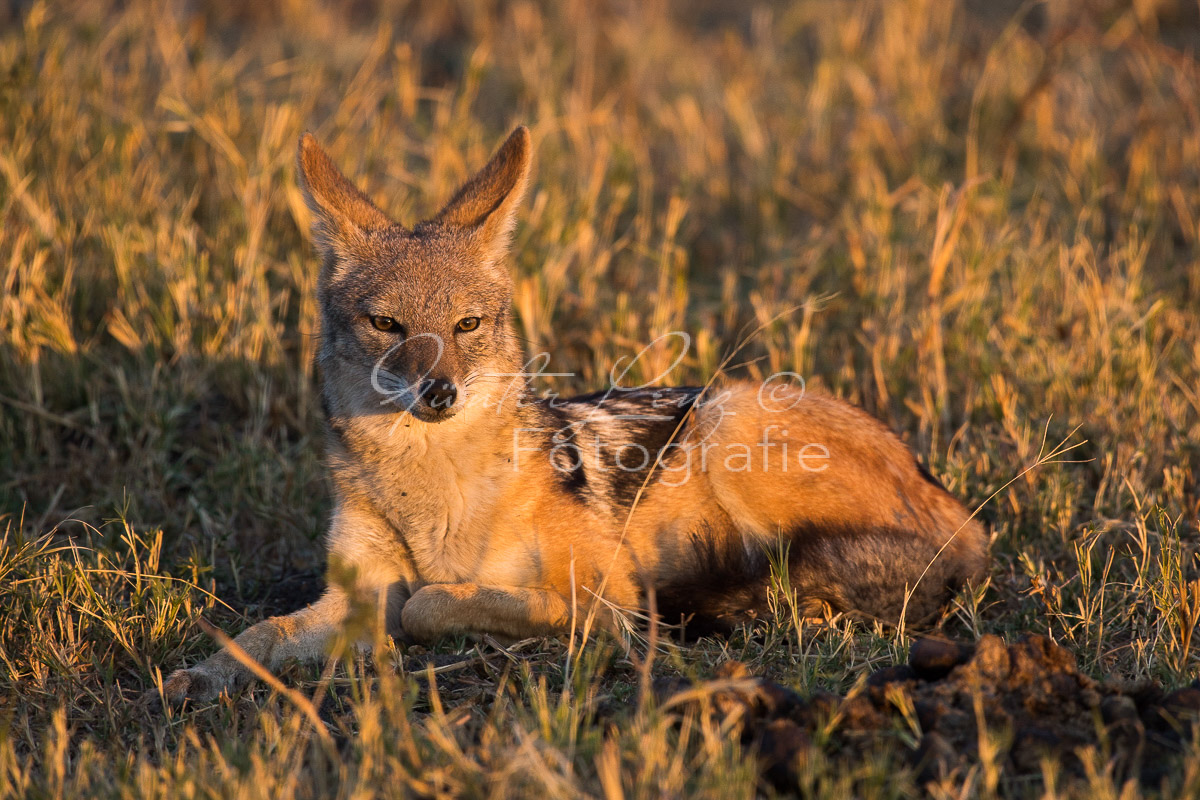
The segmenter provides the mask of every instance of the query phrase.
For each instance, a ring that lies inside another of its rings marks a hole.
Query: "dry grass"
[[[554,389],[599,388],[612,364],[669,330],[688,330],[695,344],[671,382],[701,382],[744,329],[785,313],[750,346],[739,372],[753,377],[788,368],[860,404],[902,432],[955,493],[978,505],[1078,426],[1078,463],[1047,464],[1007,486],[982,511],[997,533],[990,585],[958,602],[948,626],[955,635],[1041,631],[1070,646],[1091,675],[1186,684],[1200,665],[1200,246],[1200,70],[1195,3],[1062,3],[999,14],[925,0],[795,2],[735,10],[716,2],[325,3],[278,0],[235,14],[223,2],[9,3],[0,55],[0,796],[320,796],[329,795],[750,796],[766,790],[735,739],[705,716],[677,719],[654,708],[644,675],[707,675],[732,656],[803,691],[847,688],[866,671],[904,656],[908,635],[845,622],[818,628],[788,617],[758,633],[647,656],[533,641],[511,654],[459,641],[428,652],[387,650],[381,668],[348,660],[320,684],[316,670],[293,669],[283,679],[315,696],[330,737],[315,736],[302,708],[265,688],[214,706],[155,717],[132,702],[167,669],[213,650],[197,624],[202,613],[228,631],[312,599],[321,565],[319,537],[327,511],[313,365],[315,263],[292,167],[294,142],[307,127],[375,197],[409,221],[434,208],[517,120],[531,124],[537,149],[537,177],[516,236],[517,314],[530,348],[577,375]],[[1083,778],[1051,763],[1033,780],[1006,775],[1002,752],[984,748],[978,769],[929,788],[936,796],[1187,794],[1200,788],[1200,752],[1183,753],[1172,784],[1124,788],[1094,753]],[[904,759],[912,737],[885,737],[877,758],[839,762],[835,735],[804,756],[802,788],[812,796],[908,796],[920,791]],[[649,372],[672,357],[666,342],[651,349]]]

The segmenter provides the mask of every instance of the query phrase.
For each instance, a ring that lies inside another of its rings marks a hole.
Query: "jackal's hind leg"
[[[571,625],[570,601],[554,591],[516,587],[494,587],[465,583],[460,584],[430,584],[415,592],[402,609],[402,623],[405,633],[420,641],[431,641],[443,636],[458,634],[488,634],[505,639],[515,640],[532,636],[547,636],[568,632]]]

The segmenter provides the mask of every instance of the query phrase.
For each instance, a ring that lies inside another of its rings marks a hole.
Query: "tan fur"
[[[511,637],[563,633],[595,607],[601,627],[614,627],[611,607],[646,611],[653,594],[673,614],[736,622],[761,611],[766,585],[765,554],[785,550],[791,584],[804,608],[826,604],[896,622],[904,610],[914,619],[929,618],[957,586],[980,576],[986,565],[984,532],[889,430],[860,410],[828,397],[786,388],[765,401],[759,387],[741,384],[699,390],[667,389],[665,411],[651,389],[550,405],[533,397],[517,374],[524,359],[510,319],[511,279],[500,263],[528,177],[532,147],[527,130],[518,127],[486,166],[432,219],[409,230],[392,222],[340,173],[310,135],[302,138],[297,162],[324,260],[319,287],[323,339],[319,358],[330,433],[328,458],[336,502],[327,540],[332,575],[351,575],[348,587],[333,579],[323,599],[303,610],[253,626],[236,639],[248,654],[273,669],[288,659],[318,660],[341,630],[356,600],[375,604],[390,633],[426,641],[457,632]],[[223,651],[197,666],[171,674],[164,689],[171,700],[210,698],[249,677],[238,662]],[[637,443],[652,457],[643,470],[618,468],[639,462]],[[453,389],[453,402],[439,407],[435,386]],[[375,321],[382,315],[396,325],[384,333]]]

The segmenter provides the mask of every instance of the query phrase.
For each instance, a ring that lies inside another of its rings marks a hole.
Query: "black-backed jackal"
[[[319,359],[328,429],[328,459],[336,503],[328,533],[330,565],[353,577],[348,585],[332,581],[323,597],[305,609],[256,624],[235,640],[248,655],[271,669],[288,659],[320,660],[345,623],[355,596],[376,601],[389,633],[424,641],[459,632],[506,638],[563,633],[589,616],[606,628],[616,625],[613,609],[647,610],[652,596],[662,618],[702,631],[733,624],[765,611],[773,553],[784,560],[800,608],[850,610],[892,622],[929,618],[962,583],[980,576],[987,563],[984,531],[884,425],[847,403],[785,385],[619,390],[567,400],[537,399],[527,385],[511,312],[512,279],[502,262],[531,161],[530,133],[522,126],[436,216],[409,229],[394,222],[347,180],[310,135],[300,139],[298,173],[312,211],[322,263],[318,289],[322,331]],[[164,684],[168,699],[209,699],[251,674],[226,649],[198,665],[174,672]]]

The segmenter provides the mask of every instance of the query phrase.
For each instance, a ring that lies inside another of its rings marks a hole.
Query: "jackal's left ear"
[[[300,184],[310,208],[314,213],[313,229],[320,247],[342,255],[364,239],[368,232],[389,227],[394,224],[365,194],[346,178],[311,134],[305,133],[301,138],[298,146],[297,165]]]
[[[504,254],[515,220],[515,211],[524,194],[527,183],[531,159],[531,141],[528,129],[520,125],[509,136],[489,162],[474,176],[464,184],[432,221],[446,227],[467,231],[478,244],[485,259],[496,261]]]

